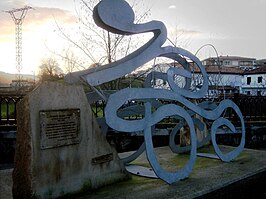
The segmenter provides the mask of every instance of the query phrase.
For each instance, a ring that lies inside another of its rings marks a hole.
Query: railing
[[[0,94],[0,146],[0,170],[1,168],[1,164],[8,162],[12,162],[14,154],[15,147],[16,131],[16,126],[17,122],[16,117],[16,110],[17,104],[25,95],[9,94]],[[256,145],[256,146],[260,145],[265,148],[265,141],[259,141],[260,137],[266,133],[262,133],[258,130],[250,128],[257,128],[256,125],[266,126],[266,96],[240,96],[234,96],[230,97],[239,107],[242,112],[246,125],[246,132],[258,132],[257,135],[251,133],[247,133],[247,144],[251,146]],[[105,103],[102,101],[97,101],[91,104],[92,111],[94,112],[95,116],[99,118],[104,117],[104,113]],[[156,126],[159,130],[173,127],[174,122],[171,117],[166,123],[162,122]],[[233,111],[228,110],[226,113],[226,117],[233,121],[234,121],[234,115]],[[232,139],[226,142],[232,142],[236,140],[233,139],[238,139],[238,137],[228,137],[225,139]],[[111,138],[117,142],[122,138],[114,137]],[[127,119],[135,119],[140,116],[132,116]],[[255,135],[256,143],[253,139]],[[134,142],[134,148],[137,143]],[[130,106],[130,101],[128,105]],[[221,136],[221,140],[223,139]]]
[[[246,123],[257,123],[255,122],[262,123],[266,123],[266,96],[250,96],[242,95],[238,96],[237,95],[230,97],[239,107],[243,115],[244,119]],[[24,95],[10,94],[0,94],[0,124],[1,126],[8,125],[16,125],[16,111],[17,103],[22,99]],[[103,117],[104,115],[104,110],[105,104],[102,100],[91,105],[92,109],[96,116],[97,117]],[[229,111],[227,112],[228,118],[233,118],[234,116],[232,112]]]
[[[248,96],[242,95],[240,96],[235,96],[233,100],[239,107],[243,115],[245,123],[266,123],[266,96]]]
[[[23,95],[8,94],[10,95],[1,94],[0,97],[0,125],[16,125],[17,122],[16,117],[16,110],[17,104],[23,97]]]
[[[235,102],[237,104],[241,111],[243,115],[245,123],[264,123],[266,126],[266,96],[257,96],[235,95],[235,96],[228,97]],[[91,105],[94,113],[96,117],[103,117],[104,115],[104,109],[105,105],[106,104],[101,101],[99,102],[101,103],[97,102]],[[231,110],[227,110],[225,114],[226,114],[225,118],[230,118],[234,121],[235,113]],[[219,102],[219,99],[214,100]],[[136,119],[133,116],[132,119]],[[207,100],[209,99],[205,99],[203,100]]]
[[[17,103],[22,99],[24,95],[20,94],[12,93],[1,93],[0,96],[0,169],[10,168],[12,165],[15,152],[16,134],[17,124],[16,113]]]

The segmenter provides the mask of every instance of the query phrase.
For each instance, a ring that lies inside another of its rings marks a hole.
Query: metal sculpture
[[[114,33],[125,35],[137,34],[147,32],[153,32],[154,36],[148,42],[138,49],[124,58],[113,63],[101,66],[83,71],[70,74],[65,78],[69,82],[73,82],[80,78],[86,80],[89,85],[94,86],[119,78],[131,72],[142,65],[157,57],[166,57],[178,62],[184,67],[178,68],[170,67],[166,73],[157,73],[153,74],[156,78],[165,80],[169,85],[171,89],[159,89],[151,88],[151,78],[148,74],[145,84],[145,88],[126,88],[108,96],[107,103],[105,110],[105,119],[107,124],[115,130],[130,133],[142,131],[144,135],[144,142],[139,149],[132,155],[122,160],[125,164],[137,158],[146,148],[147,158],[157,177],[170,184],[187,177],[192,170],[197,156],[196,152],[198,144],[196,137],[195,126],[202,130],[202,123],[197,119],[192,116],[196,114],[208,120],[213,121],[210,136],[206,137],[203,142],[209,141],[211,139],[216,153],[221,160],[228,162],[235,158],[240,154],[244,147],[245,141],[245,128],[243,118],[240,110],[235,103],[229,100],[222,100],[218,106],[204,102],[198,105],[192,103],[189,99],[198,99],[203,97],[207,93],[208,87],[207,74],[199,59],[189,52],[181,48],[170,46],[162,47],[167,38],[167,31],[165,25],[159,21],[152,21],[142,24],[134,24],[134,13],[128,2],[121,0],[103,0],[94,8],[93,15],[96,24],[101,27]],[[169,145],[173,152],[190,151],[190,157],[188,162],[182,169],[175,172],[168,172],[162,168],[156,158],[152,140],[152,130],[154,125],[168,116],[178,118],[180,122],[175,127],[170,134],[170,141]],[[222,126],[227,126],[233,133],[237,131],[230,121],[222,117],[222,114],[229,108],[233,109],[235,113],[239,118],[242,129],[242,136],[239,146],[227,154],[222,153],[215,139],[217,129]],[[184,124],[189,126],[190,132],[191,146],[183,148],[175,145],[174,138],[179,130]],[[187,58],[195,63],[200,70],[203,78],[203,85],[197,90],[190,90],[192,74]],[[124,114],[130,114],[130,110],[145,116],[134,121],[125,119]],[[184,88],[180,88],[175,82],[175,76],[181,76],[185,78],[186,82]],[[126,103],[131,100],[142,102],[130,107],[125,107]],[[160,103],[160,100],[167,100],[174,103],[166,104]]]

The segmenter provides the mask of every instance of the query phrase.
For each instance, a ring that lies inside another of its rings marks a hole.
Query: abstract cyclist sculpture
[[[150,75],[146,78],[145,88],[129,88],[123,89],[109,96],[105,110],[105,118],[108,125],[115,130],[129,133],[142,131],[144,135],[144,142],[137,152],[131,156],[122,160],[125,163],[132,161],[137,157],[146,149],[146,153],[148,160],[156,175],[163,180],[170,184],[187,177],[190,173],[196,160],[197,140],[196,136],[195,125],[200,126],[198,121],[192,116],[196,114],[212,122],[209,140],[211,139],[217,156],[222,160],[228,162],[235,158],[240,154],[244,147],[245,141],[245,128],[243,118],[240,110],[236,104],[229,100],[222,100],[218,106],[211,107],[204,103],[196,105],[187,99],[198,99],[204,97],[208,89],[208,77],[206,72],[199,59],[189,52],[181,48],[170,46],[162,47],[167,38],[167,31],[165,25],[159,21],[152,21],[142,24],[134,24],[134,13],[128,2],[121,0],[103,0],[94,8],[93,15],[96,24],[102,28],[114,33],[124,35],[129,35],[149,32],[153,32],[154,36],[146,44],[127,56],[113,63],[74,73],[65,78],[71,82],[71,78],[81,78],[87,81],[88,85],[95,86],[124,76],[128,74],[149,61],[157,57],[166,57],[178,62],[184,68],[178,68],[170,67],[166,73],[155,73],[156,77],[165,81],[169,84],[170,89],[156,89],[150,87],[151,81]],[[170,140],[169,145],[173,152],[179,152],[183,149],[175,145],[174,138],[177,133],[184,124],[188,125],[190,132],[190,139],[191,145],[184,150],[190,150],[190,159],[182,169],[175,172],[168,172],[161,167],[156,158],[152,140],[152,126],[169,116],[178,118],[180,122],[175,127],[170,134]],[[239,146],[225,155],[220,149],[216,142],[216,132],[219,127],[226,126],[234,133],[236,130],[233,124],[229,120],[222,117],[223,113],[229,108],[233,109],[240,121],[241,125],[242,136]],[[195,63],[200,70],[203,80],[203,84],[200,89],[195,91],[190,89],[192,78],[190,66],[187,60],[188,58]],[[134,109],[145,116],[141,119],[133,120],[128,120],[123,117],[123,109],[128,101],[132,100],[141,102],[145,105],[139,104],[124,109],[128,111]],[[180,88],[175,82],[175,76],[181,76],[185,78],[186,82],[185,88]],[[176,103],[165,104],[159,102],[165,100]]]

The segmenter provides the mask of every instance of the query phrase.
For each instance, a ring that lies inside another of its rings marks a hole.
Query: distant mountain
[[[12,83],[13,82],[11,81],[16,79],[16,74],[11,74],[3,72],[0,71],[0,85],[8,85]],[[22,78],[22,79],[27,80],[34,80],[34,76],[32,75],[25,74],[21,74]]]

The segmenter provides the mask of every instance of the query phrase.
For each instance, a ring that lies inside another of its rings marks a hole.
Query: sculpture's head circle
[[[97,5],[97,9],[98,15],[101,21],[105,24],[111,27],[121,29],[119,28],[131,26],[134,22],[135,17],[134,12],[131,7],[126,1],[122,0],[103,0]]]

